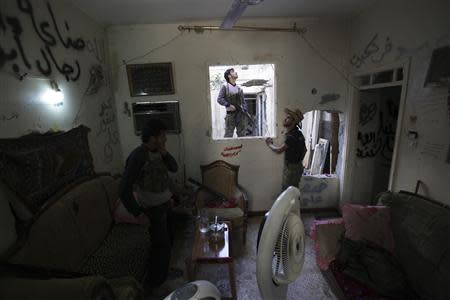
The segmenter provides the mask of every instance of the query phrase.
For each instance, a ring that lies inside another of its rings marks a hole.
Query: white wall
[[[123,164],[118,138],[114,104],[108,76],[103,76],[104,80],[96,81],[100,78],[91,76],[92,67],[97,66],[106,71],[108,65],[106,48],[107,44],[104,29],[74,7],[62,1],[28,1],[2,0],[0,6],[0,138],[17,137],[34,131],[45,132],[49,130],[68,130],[82,123],[91,129],[89,136],[90,146],[97,172],[121,172]],[[41,102],[41,94],[51,88],[49,79],[53,79],[64,93],[65,98],[62,106],[57,107]],[[81,47],[77,50],[70,46],[66,49],[59,38],[47,6],[47,2],[49,3],[62,38],[65,44],[69,37]],[[0,220],[11,220],[6,197],[0,197]],[[38,60],[43,69],[47,69],[46,61],[40,51],[45,52],[51,67],[51,74],[43,74],[37,67]],[[11,229],[11,221],[9,226],[0,226],[0,236],[14,236],[4,233]],[[29,73],[22,81],[18,80],[14,71],[18,69],[20,74]],[[40,29],[38,34],[34,28],[31,15],[35,18],[36,28],[46,28],[47,35]],[[45,40],[51,44],[53,38],[56,44],[47,46],[54,57],[54,62],[47,51]],[[0,254],[9,242],[0,239]],[[16,24],[16,40],[13,31],[12,24]],[[98,91],[92,88],[100,81]],[[23,55],[19,52],[20,44],[23,49]],[[19,2],[24,6],[19,10]],[[68,74],[69,80],[65,77],[64,72]],[[15,57],[8,55],[16,52]],[[80,72],[78,77],[77,61]],[[79,118],[75,120],[78,110]],[[64,68],[64,64],[71,65]],[[28,68],[26,62],[30,63]]]
[[[186,175],[200,180],[200,165],[219,159],[223,159],[231,163],[240,165],[239,181],[248,190],[251,197],[250,211],[258,211],[270,208],[281,187],[283,156],[275,154],[267,148],[263,139],[224,141],[212,141],[210,134],[211,126],[208,72],[208,65],[230,64],[246,64],[275,63],[277,98],[278,103],[276,117],[278,124],[276,141],[280,143],[284,139],[281,134],[284,107],[298,107],[304,111],[316,109],[334,109],[346,111],[347,91],[344,81],[333,69],[322,60],[295,33],[243,32],[206,32],[202,34],[186,33],[168,45],[133,63],[173,62],[176,95],[134,98],[130,97],[125,67],[121,65],[123,61],[139,56],[167,42],[179,33],[177,28],[179,24],[116,26],[109,28],[108,34],[112,63],[119,68],[113,77],[118,115],[120,137],[124,159],[139,142],[139,138],[133,134],[133,120],[121,111],[125,102],[160,100],[180,100],[180,105],[183,133],[183,137],[169,136],[168,149],[181,161],[185,156]],[[308,29],[307,37],[336,65],[341,66],[348,51],[347,27],[345,22],[313,19],[295,20],[261,19],[241,21],[241,25],[289,27],[296,21],[298,26],[306,25]],[[225,147],[236,146],[243,145],[242,151],[234,158],[224,158],[220,154]],[[336,93],[341,95],[339,100],[320,105],[321,94]],[[310,93],[313,87],[319,91],[315,96]],[[184,155],[180,154],[181,146],[184,140]],[[208,24],[218,24],[217,20]]]
[[[406,58],[410,58],[410,69],[404,117],[400,128],[401,132],[397,162],[394,175],[393,189],[413,191],[417,180],[423,181],[426,187],[419,192],[446,204],[450,204],[450,164],[445,163],[450,140],[450,134],[447,99],[448,93],[448,88],[424,88],[424,82],[433,49],[450,44],[450,0],[416,0],[410,1],[406,0],[392,1],[382,0],[353,20],[351,36],[351,56],[356,55],[363,58],[362,64],[358,67],[361,61],[354,60],[353,71],[358,73],[388,64],[398,62]],[[417,147],[410,146],[406,134],[408,130],[417,130],[419,135]],[[365,48],[375,36],[374,45]],[[409,118],[417,115],[417,121],[413,121]],[[389,52],[387,37],[392,45]]]

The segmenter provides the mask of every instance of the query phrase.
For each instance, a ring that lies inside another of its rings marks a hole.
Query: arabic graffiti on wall
[[[361,53],[355,53],[350,60],[350,64],[354,67],[359,68],[370,58],[371,62],[375,63],[379,63],[383,61],[386,55],[392,51],[393,45],[389,37],[386,37],[383,48],[378,43],[377,38],[378,40],[378,34],[375,34],[370,41],[365,47]]]
[[[99,114],[100,120],[100,129],[97,134],[97,138],[102,136],[106,137],[106,140],[103,149],[105,161],[108,163],[112,162],[114,155],[114,145],[117,145],[119,141],[118,134],[117,130],[115,128],[114,123],[115,125],[116,116],[114,111],[113,102],[112,97],[102,102],[101,106],[101,110]]]
[[[374,157],[379,153],[385,159],[390,161],[391,160],[394,147],[395,137],[396,119],[397,121],[398,108],[390,98],[386,103],[387,109],[387,113],[383,114],[383,110],[379,109],[378,114],[378,128],[375,130],[365,131],[360,129],[358,133],[358,140],[357,157],[362,158],[370,158]],[[359,123],[363,126],[373,120],[368,118],[366,123]],[[375,111],[374,116],[377,113],[375,105]]]
[[[81,98],[79,106],[74,118],[72,125],[74,126],[79,124],[83,107],[87,99],[86,97],[92,95],[97,94],[102,86],[106,85],[103,69],[102,65],[94,65],[90,68],[89,75],[89,81],[88,86],[85,91],[82,98]]]
[[[239,155],[239,154],[242,150],[243,145],[241,144],[242,145],[231,147],[225,147],[221,154],[224,157],[233,157]]]
[[[83,51],[86,45],[82,38],[74,38],[66,36],[70,33],[70,27],[66,19],[63,23],[64,34],[51,6],[48,2],[46,4],[49,20],[38,20],[30,0],[17,0],[19,11],[28,17],[33,25],[34,32],[42,43],[41,48],[25,49],[23,42],[24,29],[19,18],[15,16],[3,16],[0,11],[0,34],[5,35],[9,33],[13,35],[14,45],[10,49],[6,49],[4,45],[0,42],[0,70],[10,61],[12,62],[12,70],[19,77],[35,68],[44,76],[48,77],[53,74],[54,69],[65,77],[67,81],[76,81],[80,78],[81,72],[81,68],[77,59],[70,64],[64,61],[58,61],[55,56],[54,51],[56,47],[60,44],[67,50],[72,49],[79,51]],[[34,60],[27,56],[31,53],[36,53],[40,57]]]
[[[15,120],[19,118],[19,114],[17,112],[13,112],[9,114],[0,114],[0,121],[3,123],[13,120]]]
[[[103,64],[105,61],[105,45],[103,40],[97,41],[96,37],[95,39],[94,37],[93,41],[88,40],[86,43],[86,47],[89,53],[91,53],[95,58],[98,62]]]
[[[99,65],[104,66],[107,61],[106,56],[106,50],[105,41],[106,40],[102,39],[93,38],[93,40],[87,40],[86,44],[86,48],[89,53],[96,59]],[[110,85],[110,79],[108,76],[108,72],[105,72],[102,70],[103,83],[108,86]]]
[[[322,194],[328,187],[328,183],[324,180],[320,180],[319,182],[315,182],[311,180],[307,180],[307,178],[302,178],[302,180],[307,181],[308,181],[308,183],[303,184],[300,190],[301,192],[302,197],[301,198],[303,203],[307,206],[312,206],[319,203],[323,201]]]
[[[377,112],[377,105],[376,103],[372,103],[368,105],[365,103],[364,102],[361,106],[359,116],[359,124],[363,126],[372,121],[375,116]]]
[[[104,84],[105,86],[105,80],[102,66],[100,65],[95,65],[90,68],[89,75],[89,81],[88,86],[85,92],[85,96],[89,96],[97,93]]]

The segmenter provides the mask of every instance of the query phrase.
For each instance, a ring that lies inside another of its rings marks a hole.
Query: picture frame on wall
[[[127,74],[130,93],[131,97],[149,96],[175,94],[172,69],[172,65],[169,61],[164,63],[133,64],[127,65]]]

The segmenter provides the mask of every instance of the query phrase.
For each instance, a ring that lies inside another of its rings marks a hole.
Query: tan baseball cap
[[[291,110],[287,108],[285,108],[285,113],[293,118],[296,123],[297,123],[301,122],[304,118],[303,114],[300,109]]]

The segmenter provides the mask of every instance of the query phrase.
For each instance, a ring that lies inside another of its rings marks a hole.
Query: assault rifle
[[[236,199],[232,198],[229,198],[223,194],[189,177],[188,181],[200,187],[210,194],[216,196],[214,197],[218,197],[213,200],[214,204],[213,208],[214,207],[227,208],[237,207],[237,203]],[[219,200],[216,199],[218,198]]]
[[[244,111],[242,107],[242,105],[234,105],[236,109],[236,111],[240,111],[241,112],[245,115],[247,116],[247,117],[250,121],[252,126],[254,125],[254,121],[252,117],[249,113],[248,111]]]
[[[252,136],[253,134],[254,129],[255,125],[255,122],[251,115],[246,111],[243,110],[242,105],[233,105],[236,109],[234,112],[240,111],[241,112],[246,116],[249,121],[249,124],[246,129],[246,136]]]
[[[188,178],[188,181],[202,188],[207,192],[219,198],[220,198],[221,201],[227,201],[228,199],[228,197],[217,191],[195,180],[191,178]]]

